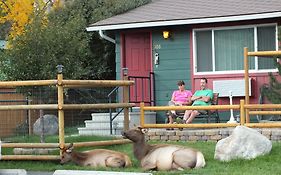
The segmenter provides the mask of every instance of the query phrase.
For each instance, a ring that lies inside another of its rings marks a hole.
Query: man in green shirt
[[[205,78],[201,78],[200,81],[200,90],[197,90],[194,94],[191,99],[193,102],[192,106],[206,106],[211,105],[211,101],[213,97],[213,91],[209,89],[207,89],[207,79]],[[186,110],[184,115],[183,122],[187,124],[192,122],[192,121],[197,115],[201,114],[205,114],[208,112],[205,110]]]

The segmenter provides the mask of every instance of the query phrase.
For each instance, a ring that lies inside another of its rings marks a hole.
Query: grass
[[[177,174],[209,174],[213,175],[222,174],[256,174],[254,175],[280,174],[281,170],[280,164],[281,160],[281,142],[273,142],[273,147],[271,152],[269,155],[261,156],[253,160],[234,160],[230,162],[221,162],[214,159],[214,152],[216,143],[212,142],[168,142],[168,144],[177,144],[192,147],[202,151],[205,157],[207,165],[202,169],[179,171],[168,171],[151,172],[156,175]],[[64,169],[65,170],[84,170],[115,171],[138,172],[144,172],[139,166],[139,162],[134,158],[132,151],[132,144],[126,144],[124,145],[115,145],[111,146],[95,147],[97,148],[105,148],[120,151],[128,154],[131,158],[133,163],[132,167],[123,169],[111,168],[102,168],[94,169],[90,167],[82,167],[75,165],[71,163],[63,165],[60,165],[58,161],[0,161],[0,169],[15,168],[25,169],[31,171],[52,171]],[[66,143],[73,142],[107,140],[114,139],[111,137],[83,136],[74,136],[70,137],[66,137]],[[38,142],[41,138],[33,136],[31,137],[15,137],[8,140],[15,142]],[[46,138],[46,142],[57,142],[58,138],[54,136],[49,136]],[[2,148],[2,155],[11,154],[12,150],[6,148]],[[93,149],[94,147],[89,148],[79,148],[79,150]],[[162,143],[164,142],[150,142],[151,144]]]

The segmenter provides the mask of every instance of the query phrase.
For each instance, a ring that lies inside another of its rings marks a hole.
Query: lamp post
[[[56,68],[57,68],[57,72],[58,74],[62,74],[62,73],[64,66],[62,65],[57,65]]]
[[[128,69],[129,68],[126,67],[122,68],[123,76],[125,76],[123,77],[128,76]]]

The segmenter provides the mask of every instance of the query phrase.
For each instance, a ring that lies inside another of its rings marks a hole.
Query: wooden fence
[[[144,103],[141,103],[140,108],[140,126],[146,128],[213,128],[234,127],[239,125],[243,125],[249,127],[264,128],[281,127],[281,121],[279,122],[265,123],[251,123],[246,120],[246,111],[251,115],[263,114],[264,115],[281,114],[281,111],[258,111],[256,110],[273,109],[279,109],[281,108],[281,104],[245,104],[245,100],[240,100],[240,104],[238,105],[222,105],[200,106],[144,106]],[[235,109],[240,111],[240,122],[238,123],[214,123],[186,124],[145,124],[144,119],[144,115],[145,111],[156,111],[179,110],[216,110],[214,109],[223,110],[228,110],[232,109],[235,110]]]
[[[125,75],[123,80],[63,80],[63,76],[61,71],[58,71],[57,78],[56,80],[20,81],[4,81],[0,82],[0,88],[12,88],[20,86],[42,86],[57,85],[57,92],[58,100],[57,104],[53,104],[21,105],[0,105],[0,111],[7,110],[12,110],[10,111],[19,110],[42,109],[54,110],[58,110],[59,134],[59,143],[2,143],[0,146],[3,148],[13,148],[17,147],[26,148],[64,148],[66,145],[64,138],[64,111],[71,109],[95,109],[124,108],[124,129],[129,129],[129,108],[130,108],[136,105],[133,103],[129,103],[129,86],[135,83],[132,81],[128,81],[128,77]],[[115,87],[118,86],[123,86],[123,103],[117,103],[95,104],[64,104],[64,88],[89,87]],[[59,160],[62,153],[60,150],[60,156],[54,155],[1,155],[1,160]],[[130,141],[121,139],[123,140],[110,141],[92,142],[86,142],[74,143],[75,146],[90,146],[99,145],[128,143]]]
[[[0,88],[7,87],[25,86],[42,85],[40,86],[49,85],[56,85],[58,90],[58,104],[32,105],[28,105],[0,106],[0,110],[35,109],[53,109],[58,110],[59,126],[59,143],[2,143],[1,147],[6,148],[10,147],[14,148],[16,147],[27,148],[63,148],[66,144],[64,138],[64,110],[73,109],[82,109],[105,108],[124,108],[124,130],[128,129],[129,125],[129,116],[128,118],[129,108],[134,106],[135,104],[129,102],[129,86],[133,84],[133,81],[128,81],[127,76],[124,76],[125,80],[118,81],[102,80],[63,80],[63,75],[59,72],[56,80],[25,81],[0,82]],[[281,114],[281,111],[265,111],[263,109],[281,108],[281,104],[270,104],[266,105],[254,104],[249,104],[249,87],[248,56],[272,56],[281,55],[280,51],[249,52],[248,51],[247,47],[244,50],[245,85],[245,99],[240,101],[240,105],[223,105],[201,106],[144,106],[144,102],[140,104],[140,126],[148,128],[167,128],[171,127],[176,128],[205,128],[228,127],[234,127],[238,125],[242,125],[250,127],[281,127],[281,122],[267,123],[250,123],[249,115],[264,114],[262,115],[277,114]],[[240,110],[240,123],[218,123],[196,124],[145,124],[144,119],[144,112],[147,111],[176,110],[186,110],[188,109],[211,109],[226,110],[233,109]],[[64,87],[107,87],[124,86],[123,91],[123,103],[107,104],[64,104],[63,93]],[[2,155],[0,160],[55,160],[60,159],[60,156],[54,155]],[[127,143],[129,140],[122,140],[118,141],[104,141],[100,144],[115,144]],[[98,144],[97,142],[89,142],[85,143],[74,143],[75,146],[90,146]],[[262,109],[263,111],[258,111]]]
[[[9,136],[13,134],[14,134],[16,128],[20,126],[28,117],[28,111],[19,110],[15,111],[8,110],[6,111],[0,111],[0,122],[1,120],[0,127],[0,136],[3,137]],[[28,99],[22,94],[18,93],[13,89],[7,88],[9,89],[1,89],[0,94],[0,105],[13,105],[24,104],[28,104]]]
[[[140,120],[140,126],[147,128],[203,128],[226,127],[234,127],[238,125],[242,125],[250,127],[268,128],[273,127],[281,127],[281,122],[265,123],[250,123],[250,115],[281,115],[281,104],[249,104],[249,67],[248,62],[249,56],[263,56],[264,59],[274,56],[281,56],[281,51],[268,51],[248,52],[248,48],[244,48],[244,68],[245,72],[244,76],[245,82],[245,99],[240,101],[240,105],[223,105],[201,106],[153,106],[155,107],[148,106],[144,106],[144,103],[141,103],[140,108],[141,113]],[[218,109],[218,110],[235,109],[240,109],[240,123],[218,123],[196,124],[144,124],[144,111],[155,111],[178,110],[193,110],[195,109],[213,110]],[[278,109],[278,111],[271,111],[267,109]]]

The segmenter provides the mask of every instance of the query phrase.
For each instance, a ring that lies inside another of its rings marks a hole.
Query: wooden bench
[[[199,114],[199,115],[195,117],[195,119],[198,118],[205,118],[207,121],[207,123],[210,123],[212,118],[214,118],[216,122],[216,123],[220,123],[220,120],[218,111],[217,109],[215,110],[207,110],[207,113],[205,114]],[[219,93],[213,93],[213,98],[211,102],[211,105],[218,105],[218,101]],[[185,113],[177,113],[178,116],[174,119],[174,122],[178,123],[182,123],[183,118],[184,114]],[[167,123],[169,123],[168,118],[167,116],[166,124]]]

